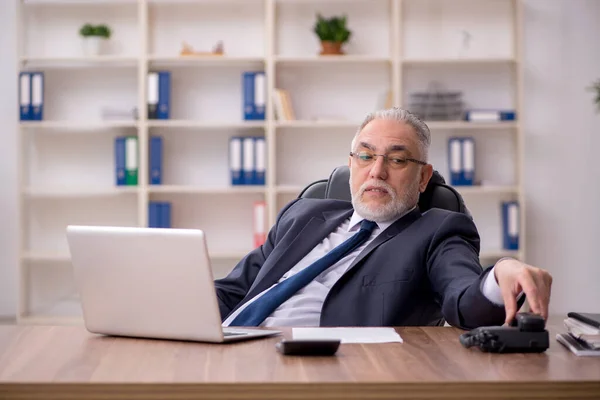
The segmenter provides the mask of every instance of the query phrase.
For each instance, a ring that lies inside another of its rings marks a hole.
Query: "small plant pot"
[[[321,50],[320,55],[340,55],[344,54],[344,53],[342,49],[343,42],[322,41],[321,44],[322,49]]]
[[[102,54],[104,45],[105,39],[101,37],[97,36],[91,36],[83,38],[82,43],[83,52],[85,56],[93,57]]]

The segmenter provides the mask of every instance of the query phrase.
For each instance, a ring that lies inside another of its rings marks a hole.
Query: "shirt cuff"
[[[501,290],[495,278],[494,271],[495,266],[489,270],[487,275],[484,279],[483,285],[481,289],[482,293],[488,300],[496,305],[500,306],[504,306],[504,303]]]

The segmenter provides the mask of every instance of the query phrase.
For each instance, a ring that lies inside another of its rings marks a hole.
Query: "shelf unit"
[[[487,183],[483,186],[458,187],[474,216],[482,237],[482,263],[507,256],[525,259],[524,234],[517,252],[500,250],[499,201],[516,198],[520,203],[520,232],[525,232],[525,208],[522,173],[523,156],[521,42],[522,1],[464,0],[459,5],[441,0],[112,0],[19,0],[19,71],[38,70],[46,72],[45,121],[20,123],[21,243],[19,321],[26,323],[80,323],[75,297],[65,302],[63,297],[73,295],[73,285],[53,278],[69,279],[70,261],[63,230],[68,223],[111,224],[146,227],[149,200],[173,201],[173,227],[206,229],[216,276],[222,276],[252,248],[252,202],[266,200],[269,227],[274,223],[278,211],[312,181],[327,177],[333,168],[346,162],[351,138],[366,113],[381,107],[389,90],[395,105],[407,106],[408,92],[425,89],[428,81],[439,78],[462,88],[472,106],[515,108],[519,121],[500,123],[472,123],[461,121],[428,121],[432,134],[431,162],[447,177],[446,140],[451,135],[468,135],[477,138],[477,175]],[[267,181],[265,186],[231,187],[228,176],[227,145],[230,136],[265,136],[267,144]],[[273,99],[268,95],[265,121],[244,121],[241,114],[241,72],[248,70],[265,70],[267,94],[279,87],[289,90],[298,120],[281,122],[275,118]],[[344,56],[321,56],[312,28],[316,11],[326,15],[347,14],[353,37]],[[116,135],[137,135],[140,145],[139,186],[114,187],[112,147]],[[166,69],[173,73],[173,107],[171,120],[148,120],[146,116],[146,74],[153,69]],[[77,31],[83,22],[108,23],[113,27],[112,49],[101,56],[87,57],[81,52]],[[155,134],[164,137],[165,185],[148,185],[148,139]],[[209,50],[218,39],[226,43],[224,56],[178,56],[182,41],[188,41],[198,50]],[[97,111],[108,104],[121,109],[140,109],[138,120],[102,120]],[[456,31],[467,28],[473,35],[472,52],[458,56],[448,52],[457,50]],[[55,300],[52,311],[37,312]]]

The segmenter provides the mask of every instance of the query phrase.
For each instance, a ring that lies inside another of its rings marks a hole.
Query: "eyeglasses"
[[[391,167],[395,169],[401,169],[405,167],[409,162],[413,162],[417,164],[423,165],[427,165],[426,162],[410,158],[406,158],[401,156],[397,154],[377,154],[367,151],[361,151],[357,153],[353,152],[348,153],[357,161],[357,165],[360,167],[366,167],[373,164],[378,156],[383,157],[385,163],[386,163]]]

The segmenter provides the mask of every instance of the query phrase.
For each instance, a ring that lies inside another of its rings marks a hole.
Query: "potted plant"
[[[79,32],[81,37],[83,38],[83,48],[85,56],[95,56],[99,55],[102,51],[102,46],[103,42],[109,39],[111,35],[111,31],[109,27],[103,24],[99,25],[94,25],[87,23],[81,27]]]
[[[346,28],[347,16],[324,18],[321,14],[317,14],[317,20],[314,26],[314,31],[321,41],[321,55],[337,55],[344,54],[342,47],[343,44],[349,41],[352,32]]]

